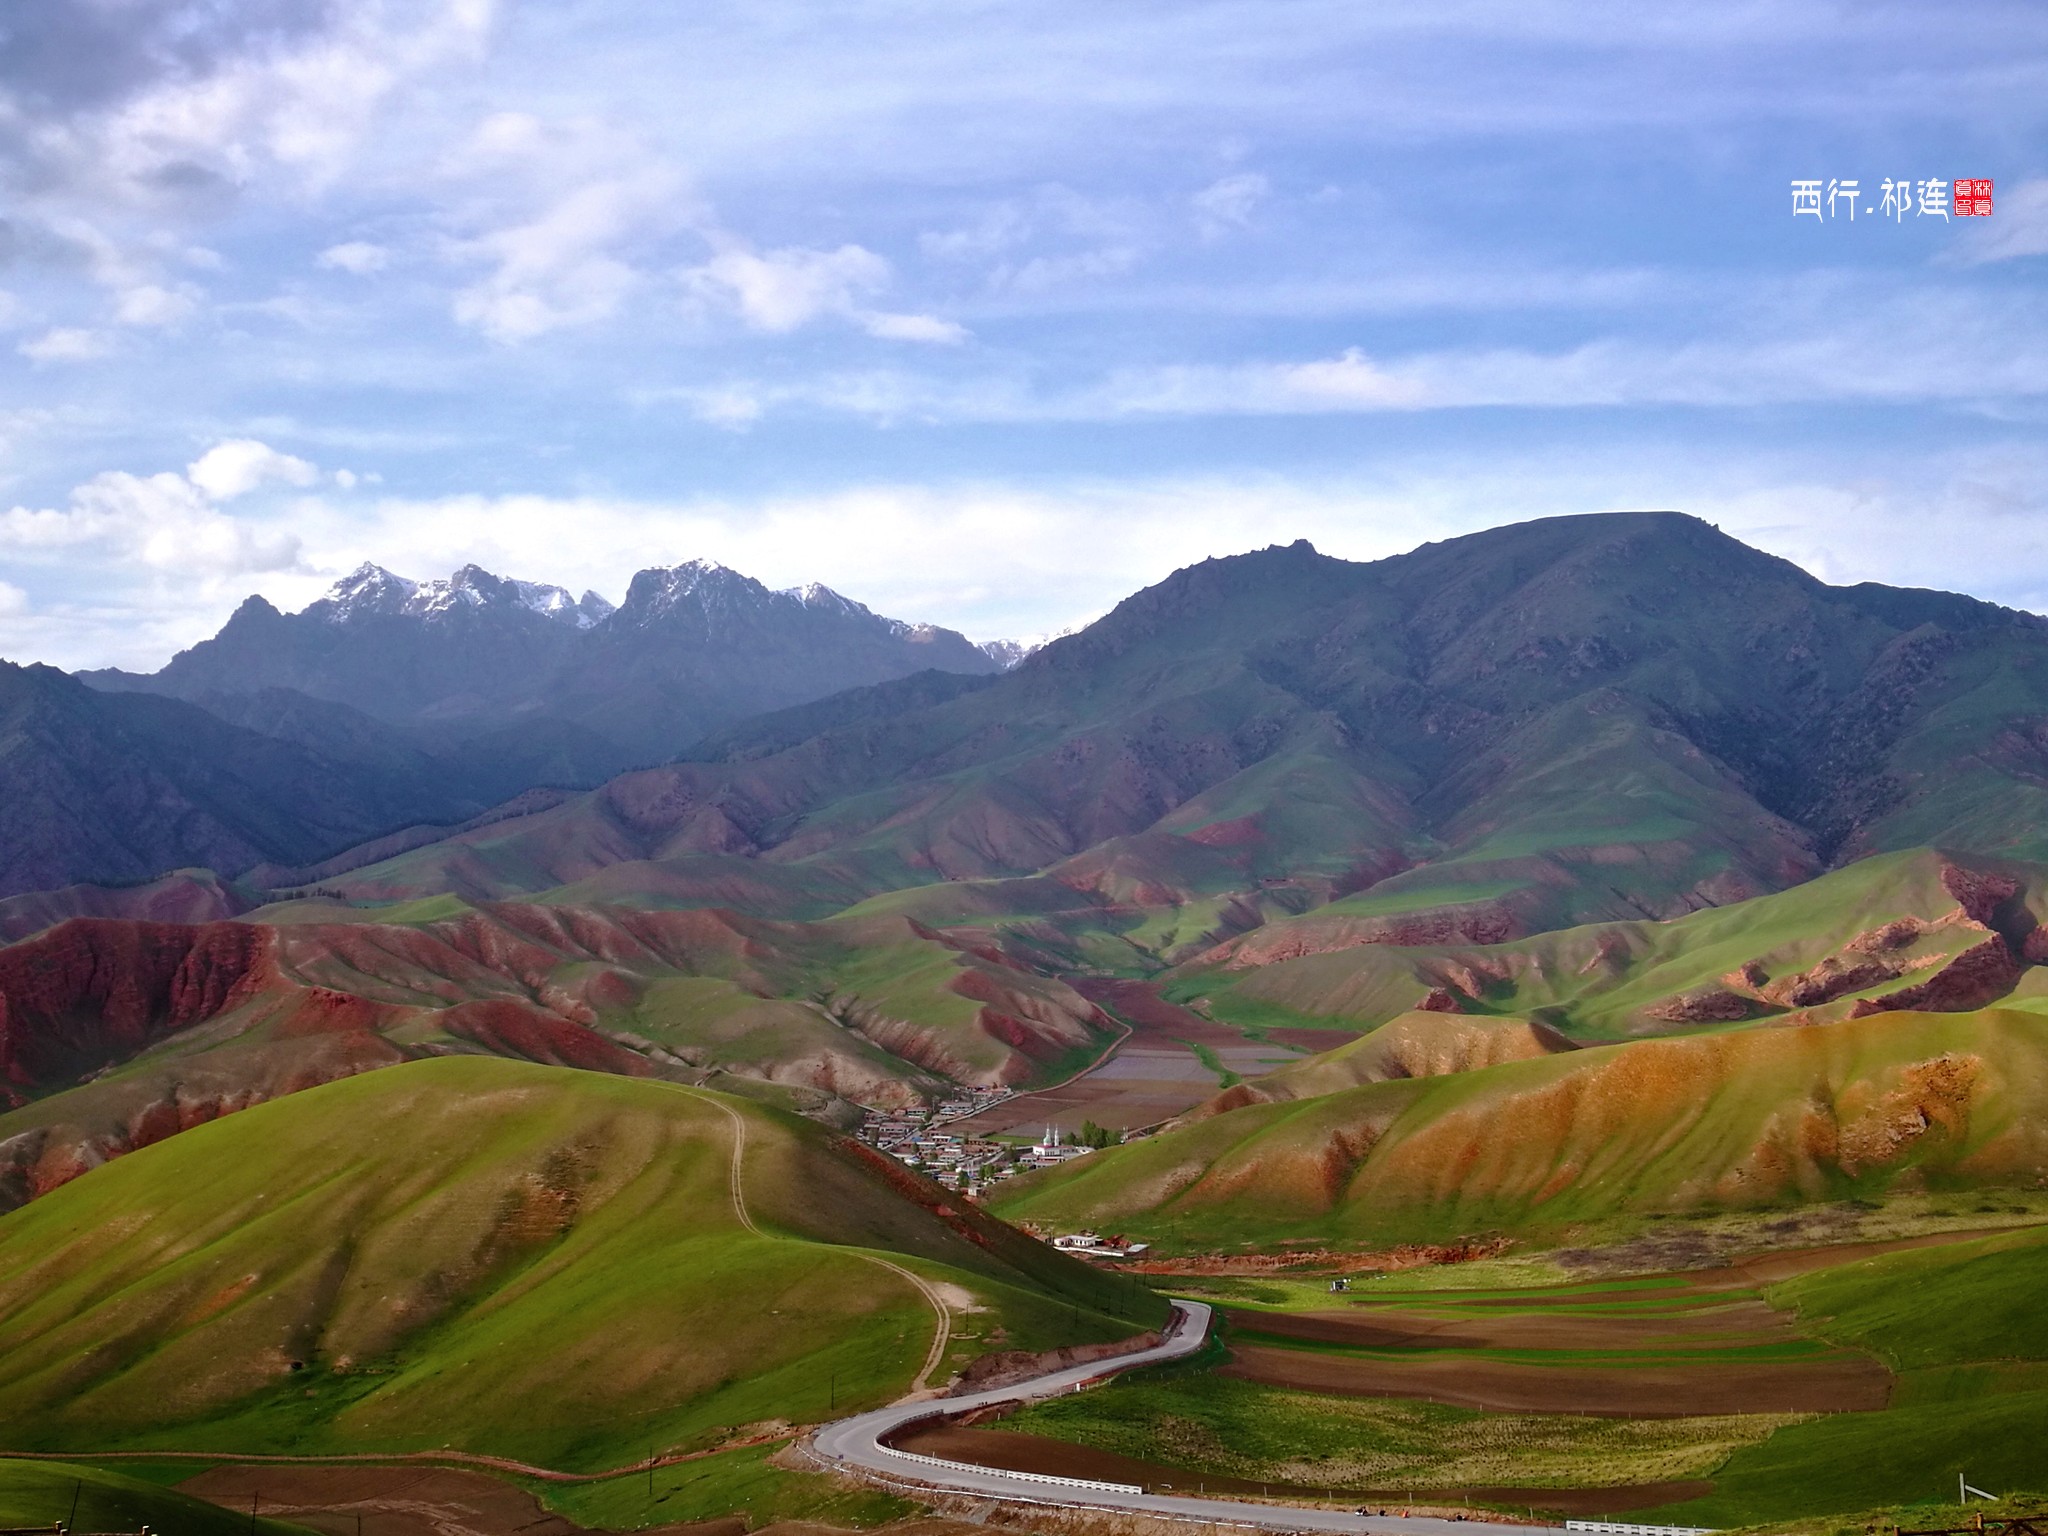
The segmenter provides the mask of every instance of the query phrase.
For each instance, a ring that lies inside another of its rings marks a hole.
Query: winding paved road
[[[1175,1317],[1162,1344],[1108,1360],[1058,1370],[1022,1383],[954,1398],[901,1403],[822,1426],[811,1438],[811,1450],[824,1462],[881,1473],[964,1495],[991,1495],[1081,1507],[1136,1512],[1294,1532],[1372,1533],[1396,1532],[1414,1536],[1502,1536],[1557,1531],[1559,1527],[1460,1522],[1445,1519],[1362,1516],[1352,1512],[1148,1493],[1127,1485],[1049,1478],[935,1459],[896,1450],[884,1443],[887,1437],[919,1421],[1011,1403],[1036,1400],[1078,1390],[1123,1370],[1184,1357],[1200,1350],[1211,1322],[1211,1308],[1199,1302],[1174,1300]]]

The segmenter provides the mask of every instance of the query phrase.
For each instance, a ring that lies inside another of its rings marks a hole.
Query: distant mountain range
[[[596,594],[498,577],[471,564],[445,580],[414,582],[367,564],[296,615],[251,596],[221,631],[148,676],[108,669],[69,677],[46,666],[0,666],[0,897],[91,882],[137,882],[179,866],[204,866],[233,876],[258,865],[299,866],[409,824],[456,825],[538,785],[590,787],[629,767],[667,761],[706,735],[751,716],[930,669],[985,676],[1012,662],[1003,642],[984,650],[951,630],[888,619],[820,585],[782,592],[711,562],[640,572],[618,609]]]
[[[1612,918],[1667,917],[1784,888],[1864,853],[1923,844],[2028,858],[2048,857],[2048,621],[1951,594],[1868,585],[1837,589],[1680,514],[1623,514],[1546,520],[1455,539],[1367,565],[1331,559],[1300,543],[1186,568],[996,678],[890,682],[729,727],[674,764],[624,775],[599,789],[330,877],[334,888],[377,901],[450,892],[475,901],[551,890],[665,892],[664,900],[701,902],[737,858],[760,868],[755,911],[813,917],[844,903],[849,885],[934,923],[1006,911],[1050,929],[1100,927],[1109,911],[1202,905],[1210,920],[1172,926],[1177,947],[1214,942],[1258,923],[1436,925],[1466,941]]]
[[[957,635],[896,624],[819,588],[784,594],[704,564],[641,573],[620,608],[470,571],[424,587],[366,570],[299,616],[255,604],[155,677],[97,680],[185,693],[98,691],[47,667],[0,669],[0,1093],[0,1205],[224,1109],[413,1055],[475,1051],[733,1086],[830,1117],[957,1083],[1039,1086],[1096,1064],[1138,1016],[1098,983],[1172,988],[1176,1023],[1309,1034],[1404,1021],[1393,1036],[1257,1092],[1391,1103],[1429,1072],[1596,1072],[1650,1034],[1818,1024],[1853,1044],[1872,1015],[2035,1006],[2048,973],[2048,620],[1949,593],[1829,584],[1679,514],[1621,514],[1534,521],[1354,564],[1295,543],[1185,568],[1006,670]],[[1866,1092],[1853,1075],[1786,1075],[1770,1041],[1755,1047],[1785,1105]],[[592,782],[631,740],[669,760]],[[1271,1115],[1249,1089],[1217,1114]],[[1939,1021],[1907,1053],[1965,1037]]]
[[[994,655],[953,631],[885,618],[821,585],[778,592],[714,562],[640,571],[617,609],[593,591],[576,600],[560,587],[501,578],[470,564],[446,580],[415,582],[366,564],[303,612],[285,615],[259,596],[248,598],[218,635],[181,653],[153,676],[110,670],[79,674],[100,689],[154,692],[198,702],[283,688],[349,707],[387,723],[419,728],[444,741],[533,723],[545,732],[572,723],[588,743],[586,756],[610,756],[612,769],[666,760],[709,732],[741,718],[929,668],[968,673],[994,672],[1010,661],[999,642]]]
[[[778,866],[761,915],[817,917],[858,891],[993,878],[1040,880],[1033,902],[1166,904],[1230,896],[1225,930],[1327,907],[1368,890],[1377,909],[1458,909],[1461,921],[1525,932],[1574,921],[1681,912],[1785,887],[1860,853],[1930,842],[1983,852],[2048,853],[2048,621],[1958,595],[1874,586],[1835,588],[1678,513],[1551,519],[1460,538],[1366,565],[1331,559],[1300,543],[1189,567],[999,674],[997,658],[953,632],[889,620],[820,586],[782,592],[705,561],[639,573],[621,606],[465,567],[446,582],[413,583],[367,566],[298,615],[250,598],[222,631],[151,675],[88,673],[96,694],[42,668],[9,671],[14,726],[0,755],[12,792],[5,894],[90,880],[143,879],[175,865],[296,868],[364,897],[523,895],[656,859],[676,901],[694,902],[693,854]],[[413,821],[460,823],[537,785],[589,786],[595,791],[505,807],[473,830],[330,854]]]

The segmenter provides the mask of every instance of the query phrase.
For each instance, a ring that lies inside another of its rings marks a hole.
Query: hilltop
[[[810,1421],[889,1400],[929,1373],[939,1382],[975,1354],[1123,1337],[1159,1321],[1165,1306],[1139,1287],[1060,1255],[897,1166],[810,1123],[739,1100],[649,1082],[503,1061],[454,1058],[400,1065],[246,1110],[120,1159],[0,1219],[0,1409],[19,1449],[403,1450],[447,1446],[554,1466],[596,1468],[722,1440],[738,1425]],[[733,1200],[732,1158],[742,1130],[741,1207]]]

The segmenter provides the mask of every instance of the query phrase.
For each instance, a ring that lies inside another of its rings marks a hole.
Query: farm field
[[[2047,1494],[2048,1342],[2036,1305],[2048,1263],[2048,1228],[2037,1226],[1984,1236],[1952,1235],[1764,1256],[1754,1264],[1708,1270],[1501,1287],[1460,1286],[1459,1266],[1392,1277],[1406,1286],[1337,1296],[1303,1279],[1195,1282],[1190,1289],[1232,1295],[1225,1346],[1201,1364],[1155,1370],[1025,1409],[1000,1425],[953,1430],[950,1455],[1037,1470],[1186,1486],[1184,1479],[1215,1479],[1219,1488],[1366,1499],[1413,1497],[1727,1527],[1952,1498],[1957,1472],[2000,1494]]]

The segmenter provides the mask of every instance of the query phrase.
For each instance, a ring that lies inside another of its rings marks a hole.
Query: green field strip
[[[1808,1363],[1841,1358],[1849,1352],[1811,1340],[1786,1340],[1777,1343],[1675,1348],[1640,1347],[1627,1349],[1569,1348],[1513,1348],[1427,1343],[1376,1346],[1349,1345],[1260,1334],[1244,1334],[1243,1341],[1294,1352],[1391,1364],[1414,1364],[1420,1359],[1451,1359],[1520,1364],[1567,1369],[1598,1366],[1729,1365],[1764,1363]]]

